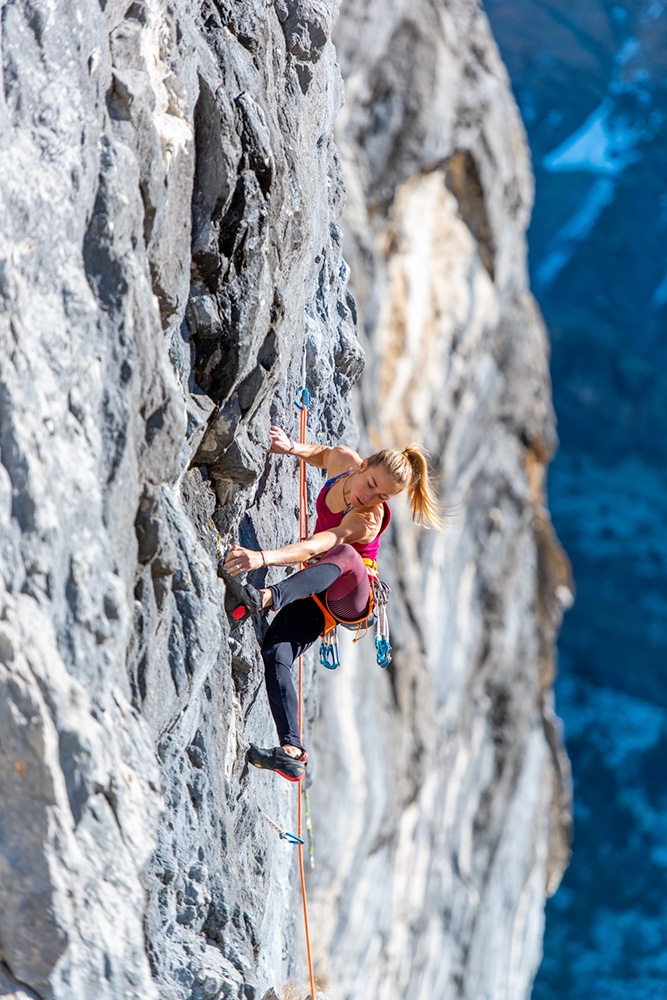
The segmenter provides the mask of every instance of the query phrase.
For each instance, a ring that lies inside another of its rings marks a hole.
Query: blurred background
[[[566,619],[559,644],[559,677],[555,693],[574,773],[575,807],[573,858],[560,889],[548,905],[544,958],[533,992],[533,999],[654,1000],[667,996],[667,342],[667,6],[660,1],[485,0],[485,5],[521,109],[533,157],[537,196],[529,238],[532,287],[544,314],[552,341],[552,374],[560,447],[549,473],[550,506],[556,529],[573,563],[578,599]]]

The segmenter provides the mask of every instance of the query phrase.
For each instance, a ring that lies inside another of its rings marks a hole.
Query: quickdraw
[[[377,611],[375,644],[377,664],[384,669],[391,663],[391,656],[392,648],[389,639],[389,629],[387,611],[387,606],[391,588],[385,583],[378,579],[372,582],[372,588],[374,592],[375,604]]]
[[[286,830],[284,830],[274,821],[258,806],[258,810],[263,819],[279,834],[280,839],[284,840],[293,845],[303,845],[304,841],[302,838]]]

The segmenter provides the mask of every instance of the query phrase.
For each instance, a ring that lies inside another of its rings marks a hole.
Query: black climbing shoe
[[[223,561],[221,559],[217,569],[217,574],[224,581],[227,593],[230,597],[234,606],[230,613],[235,625],[241,625],[249,616],[262,610],[263,600],[261,592],[250,584],[244,584],[237,578],[224,569]]]
[[[298,783],[304,777],[308,754],[304,750],[298,758],[291,757],[280,747],[264,749],[251,744],[246,756],[247,763],[259,768],[273,770],[287,780]]]

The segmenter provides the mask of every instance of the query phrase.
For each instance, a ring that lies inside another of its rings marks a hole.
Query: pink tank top
[[[353,510],[353,507],[349,507],[345,510],[337,512],[330,511],[326,504],[326,495],[333,484],[351,473],[347,472],[330,479],[325,483],[318,495],[316,502],[317,518],[315,528],[315,533],[334,528],[339,526],[346,514]],[[390,523],[391,513],[388,503],[383,501],[384,513],[383,520],[378,535],[369,543],[349,543],[363,558],[376,560],[380,547],[380,537]]]

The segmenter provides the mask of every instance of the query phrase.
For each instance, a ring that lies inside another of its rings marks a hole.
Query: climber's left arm
[[[367,544],[377,537],[382,524],[383,512],[383,504],[374,507],[357,509],[346,515],[338,527],[319,532],[304,541],[286,545],[274,550],[256,551],[236,545],[230,549],[225,562],[225,568],[234,575],[270,565],[279,566],[287,566],[307,562],[325,554],[339,544]]]

